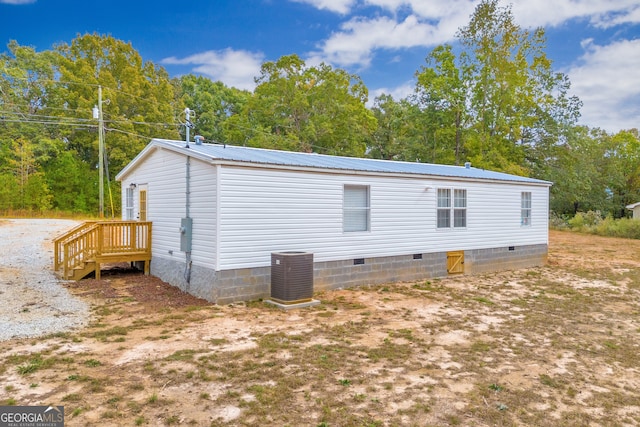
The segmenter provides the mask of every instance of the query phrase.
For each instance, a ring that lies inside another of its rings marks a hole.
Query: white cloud
[[[378,49],[400,49],[421,46],[427,47],[453,41],[456,31],[467,24],[480,0],[292,0],[309,4],[319,9],[324,9],[348,15],[362,5],[381,9],[379,14],[366,16],[350,16],[348,20],[342,23],[339,29],[318,45],[319,50],[309,54],[309,60],[314,63],[323,61],[340,66],[353,66],[364,68],[369,66]],[[543,26],[557,26],[571,20],[580,19],[587,21],[593,26],[605,28],[626,23],[640,23],[640,3],[636,0],[512,0],[512,2],[505,0],[502,5],[513,3],[514,19],[525,28]]]
[[[259,75],[264,56],[262,53],[257,53],[227,48],[219,51],[208,51],[196,54],[180,59],[173,57],[166,58],[161,61],[163,64],[178,65],[195,65],[193,71],[210,77],[214,80],[222,81],[225,85],[239,89],[252,90],[255,88],[254,78]]]
[[[356,0],[291,0],[295,2],[309,4],[320,10],[326,10],[344,15],[349,13],[352,7],[356,2]]]
[[[365,67],[369,65],[373,55],[373,51],[377,49],[399,49],[420,46],[434,45],[445,41],[439,34],[438,28],[430,24],[420,22],[415,15],[410,15],[401,22],[397,22],[393,19],[388,17],[380,17],[372,19],[362,18],[355,18],[341,25],[341,30],[333,34],[326,40],[319,45],[321,51],[312,53],[310,59],[314,62],[319,58],[326,62],[342,66],[356,66]]]
[[[640,5],[637,0],[538,0],[534,1],[528,0],[513,0],[513,13],[519,24],[525,27],[550,26],[557,26],[573,19],[586,19],[592,26],[606,28],[625,23],[640,23]]]
[[[375,55],[376,51],[381,49],[394,50],[416,47],[428,47],[452,41],[457,30],[468,22],[478,0],[362,0],[366,5],[378,8],[394,16],[377,15],[372,17],[354,16],[340,26],[339,30],[333,33],[325,40],[318,44],[319,50],[309,54],[311,62],[326,62],[340,66],[368,67]],[[402,13],[403,19],[397,16]]]
[[[0,4],[20,5],[29,4],[35,3],[37,0],[0,0]]]
[[[593,127],[600,127],[611,132],[616,132],[622,129],[640,128],[640,75],[637,71],[640,67],[640,39],[619,41],[603,46],[597,45],[591,40],[584,40],[583,45],[585,52],[578,62],[568,69],[563,71],[568,75],[572,83],[572,92],[578,96],[583,102],[582,115],[580,122]]]

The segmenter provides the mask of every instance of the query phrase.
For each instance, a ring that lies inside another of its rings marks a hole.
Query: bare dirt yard
[[[0,404],[33,405],[65,405],[65,425],[334,426],[640,426],[640,241],[596,237],[563,232],[551,232],[548,266],[479,276],[456,276],[443,279],[323,292],[316,296],[323,303],[314,307],[284,312],[261,301],[219,307],[189,296],[153,278],[119,268],[103,274],[103,280],[86,280],[63,284],[69,292],[91,305],[90,322],[82,328],[38,338],[23,338],[0,342]]]

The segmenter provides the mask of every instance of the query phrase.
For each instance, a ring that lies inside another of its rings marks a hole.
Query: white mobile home
[[[210,144],[201,144],[155,139],[116,176],[122,185],[123,219],[139,219],[153,222],[151,273],[191,294],[219,303],[268,297],[270,292],[271,253],[287,251],[302,251],[313,253],[314,285],[316,290],[404,280],[417,280],[460,272],[473,273],[541,265],[546,261],[548,242],[548,212],[549,182],[464,166],[451,166],[342,157]]]

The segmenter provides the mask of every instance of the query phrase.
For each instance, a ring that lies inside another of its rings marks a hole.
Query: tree
[[[407,142],[406,138],[407,124],[411,106],[405,101],[396,102],[391,95],[382,95],[375,99],[372,110],[373,114],[377,121],[377,126],[368,143],[368,154],[371,158],[390,160],[403,160],[406,153],[405,150]]]
[[[462,52],[456,57],[451,46],[437,46],[427,58],[427,66],[422,68],[418,74],[417,94],[422,111],[433,122],[440,121],[447,146],[454,154],[454,163],[461,163],[463,156],[477,166],[523,175],[530,175],[538,163],[544,162],[549,148],[559,141],[578,118],[580,105],[579,100],[568,95],[569,81],[567,77],[552,70],[552,64],[545,54],[545,34],[543,29],[524,30],[515,24],[510,7],[498,7],[498,0],[483,0],[476,8],[468,25],[460,29],[457,34]]]
[[[55,48],[59,55],[58,68],[61,86],[60,98],[64,100],[62,116],[90,118],[92,109],[97,103],[98,86],[103,86],[104,114],[107,131],[106,149],[112,170],[120,170],[154,137],[160,137],[177,139],[179,135],[176,117],[182,105],[177,105],[173,86],[166,71],[149,61],[143,61],[138,52],[129,44],[109,36],[85,34],[74,39],[70,45],[62,44]],[[95,121],[90,124],[92,131],[86,128],[75,128],[66,133],[70,149],[75,150],[88,164],[97,164],[97,134]]]
[[[416,96],[418,104],[431,125],[428,133],[433,135],[434,153],[436,146],[436,134],[440,134],[441,145],[447,148],[446,152],[453,153],[453,159],[433,156],[433,162],[453,163],[459,165],[465,156],[464,136],[471,117],[469,88],[474,67],[466,63],[466,56],[464,51],[461,55],[463,65],[458,65],[454,54],[450,45],[443,45],[435,48],[426,59],[427,67],[422,67],[417,73]]]
[[[604,157],[607,162],[607,168],[601,172],[608,178],[608,189],[613,206],[611,214],[615,217],[624,217],[626,214],[625,206],[634,202],[640,201],[640,142],[637,129],[626,131],[621,131],[607,139],[606,142]]]
[[[252,97],[247,101],[241,113],[225,121],[226,141],[235,141],[255,146],[353,156],[362,156],[365,152],[367,139],[376,126],[374,115],[365,107],[368,94],[366,87],[358,77],[325,64],[309,68],[297,55],[283,56],[278,61],[263,63],[261,74],[256,80],[257,86]]]
[[[41,170],[42,162],[46,160],[47,148],[50,138],[58,135],[58,126],[48,126],[48,119],[52,113],[51,104],[55,103],[55,80],[54,55],[50,52],[37,52],[31,47],[21,46],[12,40],[8,45],[8,52],[0,55],[0,114],[2,118],[0,122],[0,171],[2,184],[9,184],[8,189],[3,189],[0,203],[3,209],[19,209],[38,210],[47,209],[50,205],[50,194]]]

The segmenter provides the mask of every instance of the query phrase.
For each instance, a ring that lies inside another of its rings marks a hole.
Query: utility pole
[[[102,90],[101,86],[98,86],[98,106],[93,108],[93,115],[94,119],[98,119],[99,155],[99,217],[104,218],[104,126],[102,104]]]

